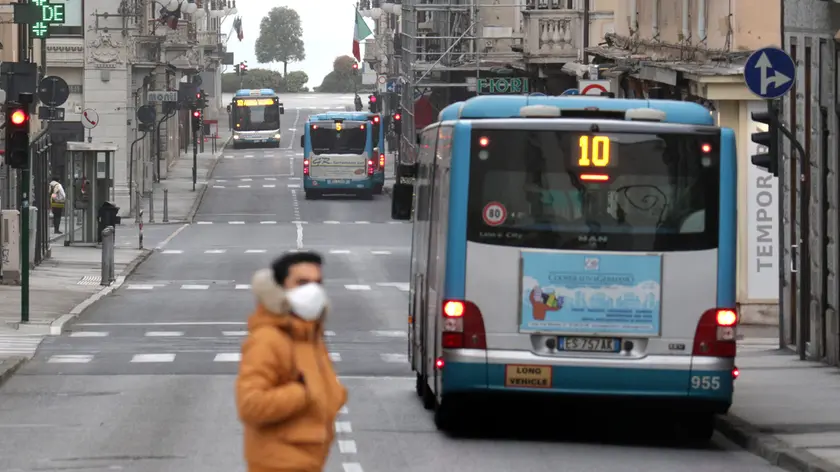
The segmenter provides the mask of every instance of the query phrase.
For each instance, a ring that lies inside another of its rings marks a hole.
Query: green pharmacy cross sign
[[[59,25],[65,23],[65,3],[50,3],[46,0],[33,0],[32,3],[36,6],[37,10],[34,21],[30,24],[30,30],[33,37],[43,39],[49,36],[51,25]]]

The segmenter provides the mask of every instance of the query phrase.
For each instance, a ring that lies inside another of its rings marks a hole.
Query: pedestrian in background
[[[60,182],[58,177],[53,176],[49,185],[50,195],[50,206],[52,214],[54,230],[55,234],[61,234],[60,227],[64,211],[66,196],[64,189]]]
[[[328,309],[328,300],[322,284],[322,258],[314,252],[288,253],[275,261],[270,268],[257,271],[252,280],[252,289],[258,305],[248,321],[248,335],[242,346],[242,357],[236,384],[236,400],[239,417],[244,426],[244,455],[249,472],[321,472],[325,466],[334,436],[334,420],[347,398],[347,391],[340,383],[332,365],[323,337],[325,315]]]

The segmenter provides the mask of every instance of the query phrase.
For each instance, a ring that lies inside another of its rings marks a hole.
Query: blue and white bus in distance
[[[250,145],[266,145],[279,148],[281,137],[281,122],[280,115],[284,114],[284,107],[273,89],[241,89],[236,92],[231,103],[231,119],[233,126],[233,147],[237,149]]]
[[[527,393],[626,400],[633,404],[669,405],[694,439],[708,439],[713,431],[714,415],[729,411],[735,378],[736,284],[736,152],[734,131],[716,126],[708,110],[697,104],[662,100],[636,100],[601,97],[515,97],[485,96],[450,105],[420,136],[418,162],[405,175],[416,175],[415,186],[398,181],[393,190],[392,217],[413,220],[408,358],[417,376],[417,391],[427,408],[434,408],[436,425],[446,431],[458,424],[458,410],[480,394]]]
[[[366,199],[372,199],[375,191],[376,163],[373,156],[374,152],[371,126],[366,117],[348,118],[346,113],[315,114],[307,120],[301,140],[301,145],[304,150],[303,173],[303,186],[306,199],[312,199],[328,194],[351,193]]]

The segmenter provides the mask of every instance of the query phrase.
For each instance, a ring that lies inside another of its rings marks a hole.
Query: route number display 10
[[[612,165],[611,146],[611,139],[607,136],[596,136],[582,135],[578,140],[579,155],[577,163],[579,167],[597,167],[602,168]]]

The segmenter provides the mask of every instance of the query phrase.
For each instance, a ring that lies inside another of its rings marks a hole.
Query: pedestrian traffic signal
[[[31,118],[27,106],[14,102],[8,102],[6,106],[5,141],[6,146],[4,158],[5,158],[5,164],[12,168],[16,168],[20,169],[29,167],[29,147],[30,143],[29,130]]]
[[[393,124],[394,132],[399,135],[401,135],[401,120],[402,116],[400,111],[396,111],[393,116],[392,122]]]
[[[192,113],[192,117],[191,122],[193,131],[196,132],[201,128],[202,117],[202,113],[201,110],[193,110]]]
[[[378,98],[376,94],[371,94],[373,95],[369,95],[369,111],[373,113],[377,113],[379,104],[378,103]]]
[[[751,117],[754,122],[762,124],[765,129],[751,134],[751,141],[759,145],[757,153],[751,156],[751,160],[752,164],[778,177],[779,167],[779,124],[777,116],[771,111],[765,112],[755,112],[751,113]]]

